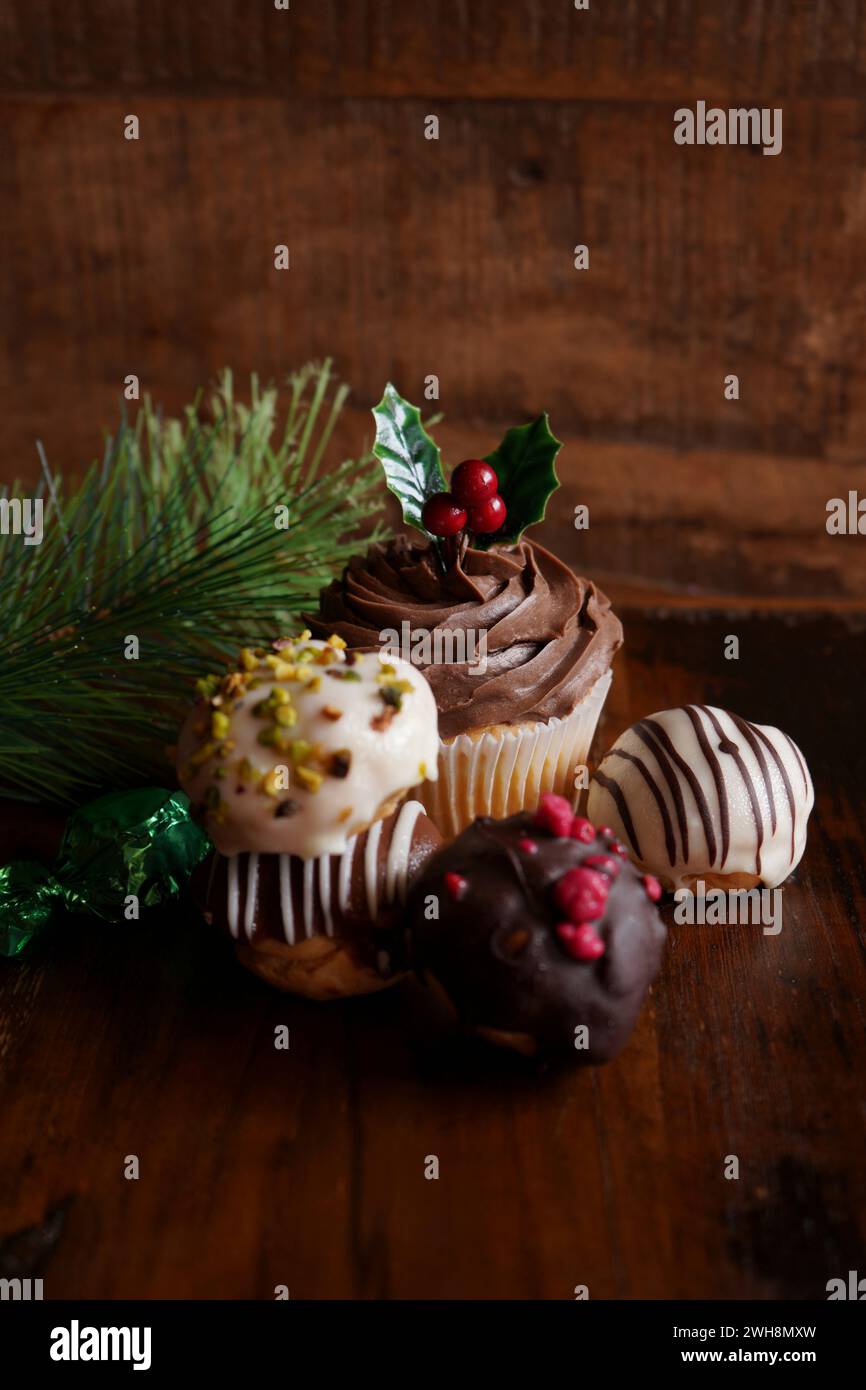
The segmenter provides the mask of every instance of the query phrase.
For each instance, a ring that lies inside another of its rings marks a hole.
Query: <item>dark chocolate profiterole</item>
[[[465,1029],[526,1055],[584,1063],[607,1062],[621,1050],[632,1030],[645,995],[658,970],[667,933],[654,905],[662,893],[656,879],[638,872],[611,831],[574,814],[564,797],[545,795],[535,815],[524,812],[499,821],[481,817],[429,860],[412,886],[406,910],[410,955],[421,977],[442,987]]]

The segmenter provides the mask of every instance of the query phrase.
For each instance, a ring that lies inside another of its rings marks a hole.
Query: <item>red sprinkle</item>
[[[662,895],[662,888],[657,878],[651,875],[644,875],[642,878],[642,883],[649,898],[654,902],[658,902]]]
[[[620,842],[616,841],[610,845],[611,852],[620,856],[621,857],[628,857],[628,851]]]
[[[523,837],[518,842],[518,848],[528,854],[536,854],[538,851],[538,846],[536,842],[528,837]]]
[[[570,835],[573,816],[572,808],[569,802],[564,797],[551,793],[544,793],[541,798],[534,819],[534,823],[538,828],[546,830],[556,836],[564,838]]]
[[[595,854],[586,857],[582,862],[582,867],[595,869],[612,877],[616,877],[620,871],[620,866],[617,859],[609,854]]]
[[[598,835],[601,836],[616,839],[615,833],[610,826],[605,825],[597,827]]]
[[[596,830],[592,823],[584,817],[574,816],[572,820],[570,831],[571,838],[573,838],[587,844],[592,843],[596,837]]]
[[[554,894],[557,903],[567,915],[573,924],[577,924],[602,917],[605,911],[610,885],[607,876],[591,868],[577,867],[566,872],[555,885]]]
[[[463,876],[453,871],[449,871],[444,875],[446,887],[450,896],[455,902],[459,902],[463,897],[468,886],[467,881]]]
[[[555,931],[562,946],[573,959],[586,962],[598,959],[605,951],[605,946],[594,926],[590,923],[575,924],[571,923],[563,923],[556,926]]]

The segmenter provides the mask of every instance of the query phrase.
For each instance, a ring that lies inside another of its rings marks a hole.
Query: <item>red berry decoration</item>
[[[579,816],[575,816],[572,821],[570,833],[571,837],[585,843],[592,843],[596,837],[596,831],[594,826],[588,819]]]
[[[594,926],[590,923],[575,924],[571,923],[558,924],[555,930],[561,945],[572,958],[584,962],[598,959],[605,952],[605,946]]]
[[[451,493],[441,492],[429,497],[422,508],[422,522],[426,530],[434,536],[445,538],[454,535],[466,526],[467,518],[467,511],[457,504]]]
[[[611,852],[622,857],[628,857],[628,852],[624,846],[618,841],[614,841],[610,846]]]
[[[588,855],[582,862],[582,867],[595,869],[606,874],[612,878],[618,875],[620,868],[617,858],[607,854]]]
[[[643,875],[642,882],[646,892],[651,901],[658,902],[662,895],[662,889],[658,879],[651,875]]]
[[[567,871],[555,885],[554,894],[556,902],[572,922],[576,924],[601,918],[605,912],[610,886],[607,876],[594,869],[581,866]]]
[[[455,500],[464,507],[475,507],[498,492],[498,480],[494,469],[482,459],[469,459],[458,465],[451,477],[451,491]]]
[[[477,505],[470,508],[468,514],[468,529],[472,532],[479,534],[486,534],[498,531],[505,522],[507,513],[505,505],[500,495],[496,493]]]
[[[458,873],[449,871],[444,875],[445,885],[450,896],[455,902],[459,902],[465,894],[468,885],[466,879]]]
[[[518,842],[518,848],[525,853],[532,854],[536,854],[538,851],[538,846],[536,842],[527,837],[523,837]]]
[[[571,805],[564,797],[551,793],[544,793],[541,798],[534,817],[535,826],[559,837],[569,837],[573,815]]]

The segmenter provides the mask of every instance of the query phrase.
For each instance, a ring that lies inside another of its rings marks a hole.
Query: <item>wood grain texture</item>
[[[576,12],[572,0],[505,0],[493,6],[464,0],[290,0],[289,11],[277,12],[272,0],[52,0],[3,0],[0,14],[0,90],[84,93],[135,89],[193,93],[234,91],[319,96],[324,90],[338,96],[453,96],[627,100],[753,99],[758,91],[766,97],[861,97],[866,74],[866,25],[861,0],[724,0],[591,0],[588,11]]]
[[[593,502],[600,522],[586,553],[603,571],[669,587],[814,596],[865,595],[862,545],[825,536],[825,501],[863,483],[862,444],[866,422],[866,318],[860,268],[865,214],[863,102],[850,99],[786,104],[784,152],[770,160],[743,148],[677,148],[669,103],[453,101],[443,110],[440,141],[423,140],[424,101],[143,97],[139,142],[122,139],[125,99],[7,101],[0,109],[0,198],[10,213],[2,279],[5,330],[0,348],[0,477],[35,476],[34,438],[42,437],[53,463],[73,468],[99,451],[99,430],[116,419],[121,382],[129,371],[169,410],[176,409],[224,364],[272,378],[309,356],[333,355],[363,408],[376,401],[387,378],[420,400],[428,373],[440,377],[440,405],[460,438],[483,437],[546,407],[560,435],[581,445],[566,455],[567,500]],[[571,248],[580,240],[591,247],[591,270],[574,271]],[[722,381],[730,370],[740,375],[741,400],[725,401]],[[273,247],[290,245],[291,271],[273,269]],[[360,413],[352,450],[369,431],[367,413]]]
[[[593,103],[452,103],[437,142],[423,139],[424,103],[147,100],[140,104],[141,139],[123,139],[123,101],[3,105],[3,202],[15,212],[4,270],[7,331],[0,386],[11,394],[39,390],[49,423],[52,385],[85,393],[102,384],[107,409],[128,370],[161,397],[188,393],[225,362],[268,375],[307,355],[333,354],[363,401],[373,403],[390,376],[418,395],[429,372],[440,376],[442,406],[452,417],[510,418],[545,405],[561,424],[601,438],[857,460],[864,426],[864,295],[856,272],[866,223],[863,108],[856,102],[788,109],[784,154],[766,160],[747,148],[676,147],[670,108]],[[574,270],[572,247],[590,246],[590,271]],[[274,270],[274,245],[290,247],[291,270]],[[726,373],[740,376],[740,400],[724,400]],[[847,153],[827,166],[831,147]],[[802,190],[814,188],[806,213]]]
[[[866,1262],[866,1123],[862,1103],[866,955],[862,820],[866,763],[858,725],[864,668],[862,631],[822,617],[792,622],[740,615],[741,660],[722,659],[727,620],[696,611],[668,617],[626,613],[626,641],[601,732],[601,747],[645,712],[696,698],[726,704],[761,722],[779,722],[802,744],[818,794],[806,857],[784,892],[784,930],[771,938],[754,928],[672,927],[664,968],[625,1053],[605,1069],[547,1076],[494,1053],[435,1050],[412,986],[332,1007],[279,997],[235,965],[229,944],[183,916],[123,930],[68,927],[40,964],[0,968],[0,1109],[4,1116],[0,1192],[0,1275],[26,1252],[49,1297],[272,1297],[275,1284],[288,1283],[293,1298],[465,1297],[570,1299],[579,1283],[595,1298],[824,1297],[826,1282]],[[20,1236],[64,1203],[62,1223],[48,1242]],[[135,1152],[142,1162],[139,1182],[123,1180],[124,1157]],[[274,1051],[274,1027],[285,1022],[292,1032],[289,1052]],[[740,1156],[740,1181],[723,1179],[725,1156]],[[427,1154],[440,1158],[439,1182],[422,1177]]]

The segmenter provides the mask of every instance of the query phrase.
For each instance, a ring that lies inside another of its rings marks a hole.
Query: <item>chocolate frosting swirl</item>
[[[417,663],[432,687],[439,710],[439,734],[446,739],[481,728],[568,716],[606,670],[622,641],[622,629],[605,595],[586,579],[576,577],[560,560],[535,542],[523,541],[511,550],[468,551],[446,575],[441,572],[432,548],[399,536],[386,544],[373,544],[365,556],[353,557],[342,576],[322,591],[319,616],[306,619],[318,635],[339,634],[351,648],[380,649],[380,633],[409,624],[410,637],[430,633],[432,663]],[[471,633],[476,645],[486,637],[486,670],[472,669],[478,659],[468,643],[466,662],[437,658],[445,631]]]

